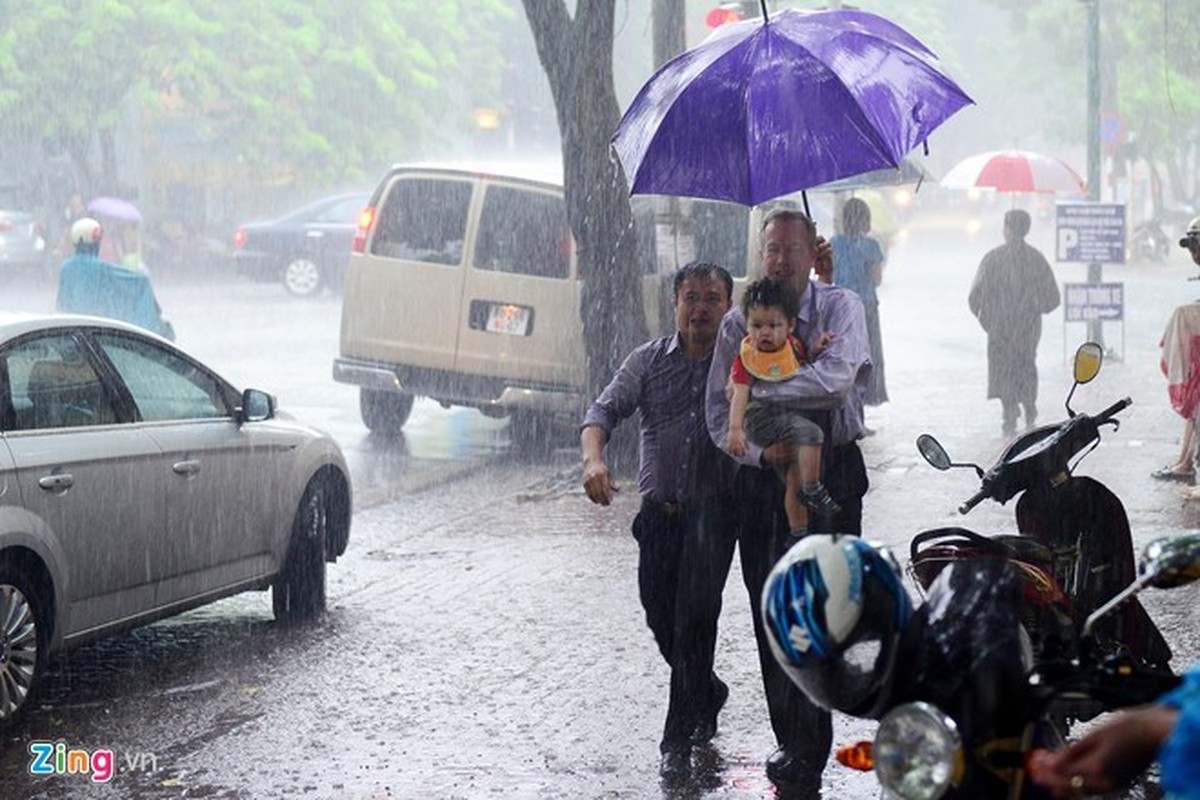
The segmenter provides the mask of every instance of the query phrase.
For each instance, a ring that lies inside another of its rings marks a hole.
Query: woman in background
[[[872,365],[871,375],[864,401],[868,406],[880,405],[888,400],[884,372],[884,364],[876,288],[881,282],[884,257],[880,242],[868,235],[871,229],[871,212],[866,202],[859,198],[849,198],[842,208],[842,231],[832,237],[830,244],[833,252],[834,283],[855,292],[864,304]]]

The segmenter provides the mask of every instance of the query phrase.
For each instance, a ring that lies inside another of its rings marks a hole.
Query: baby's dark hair
[[[795,319],[798,314],[798,297],[791,287],[779,282],[764,278],[747,284],[743,292],[741,305],[744,315],[748,316],[752,307],[770,307],[779,308],[788,319]]]

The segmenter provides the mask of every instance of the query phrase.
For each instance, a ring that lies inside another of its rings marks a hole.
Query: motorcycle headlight
[[[890,794],[903,800],[935,800],[941,797],[957,776],[962,760],[962,745],[955,721],[932,705],[922,701],[898,705],[882,719],[876,735],[873,750],[875,772],[881,783]]]

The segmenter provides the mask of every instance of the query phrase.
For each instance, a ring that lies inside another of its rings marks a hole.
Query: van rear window
[[[371,244],[371,252],[380,256],[452,265],[461,264],[470,202],[473,187],[470,182],[444,179],[403,178],[394,182],[379,211],[376,232]]]
[[[476,269],[548,278],[567,279],[570,275],[571,235],[564,202],[561,197],[504,186],[489,186],[485,195],[475,248],[474,265]]]

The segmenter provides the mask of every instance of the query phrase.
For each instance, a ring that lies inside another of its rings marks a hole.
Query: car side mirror
[[[237,412],[239,422],[252,422],[268,420],[274,417],[276,408],[275,399],[269,394],[263,391],[255,389],[247,389],[242,392],[241,405]]]

